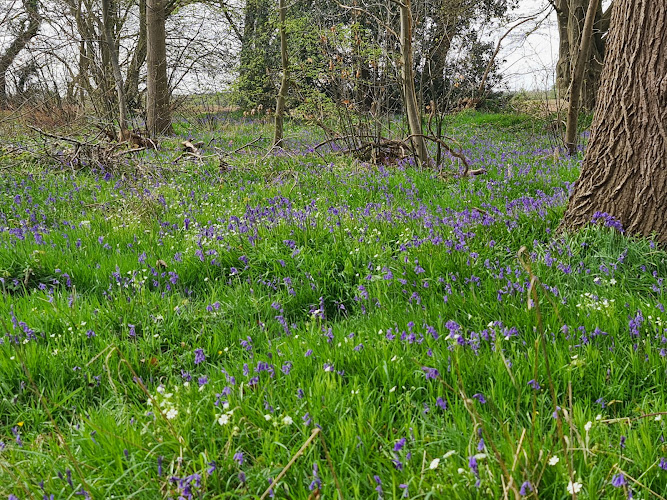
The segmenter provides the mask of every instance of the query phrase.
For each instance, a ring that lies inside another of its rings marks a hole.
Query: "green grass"
[[[460,498],[502,498],[505,490],[522,491],[538,498],[567,498],[570,475],[583,486],[579,498],[623,498],[629,487],[643,498],[667,490],[667,473],[662,469],[664,420],[647,415],[666,411],[664,313],[667,254],[649,241],[630,239],[607,227],[592,226],[575,235],[555,235],[567,196],[567,185],[578,178],[578,161],[554,160],[542,137],[531,135],[522,116],[465,114],[455,117],[455,130],[473,164],[487,168],[487,175],[444,182],[431,173],[408,167],[375,168],[337,157],[298,153],[265,157],[263,153],[235,155],[232,171],[220,173],[215,157],[172,165],[179,139],[164,142],[162,151],[131,160],[156,167],[146,175],[105,176],[100,172],[62,172],[25,165],[0,179],[0,327],[4,334],[0,354],[0,494],[34,497],[76,498],[85,491],[94,498],[178,498],[258,498],[318,426],[325,442],[313,440],[275,488],[276,498],[308,498],[319,478],[324,498],[336,498],[335,471],[345,498],[377,498],[379,485],[385,498]],[[269,131],[267,126],[249,121],[219,125],[229,132],[220,148],[232,150]],[[208,142],[218,131],[181,123],[178,133]],[[517,256],[522,246],[538,286],[538,304],[529,303],[531,278]],[[309,131],[293,128],[294,143],[308,144]],[[610,485],[621,469],[628,476],[626,489]]]

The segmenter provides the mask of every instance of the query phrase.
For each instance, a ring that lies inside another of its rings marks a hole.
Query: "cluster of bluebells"
[[[456,403],[443,397],[441,383],[452,368],[445,360],[455,349],[480,358],[508,346],[521,352],[533,334],[524,326],[496,317],[467,317],[460,305],[491,291],[492,300],[503,307],[521,305],[531,286],[530,277],[515,260],[500,257],[517,253],[507,242],[484,239],[487,231],[514,232],[526,221],[545,220],[566,201],[568,192],[562,181],[548,187],[550,168],[540,164],[534,190],[512,180],[515,174],[527,175],[532,167],[515,165],[506,179],[482,178],[461,188],[462,207],[443,207],[422,193],[406,164],[393,169],[381,167],[352,175],[338,173],[332,166],[303,166],[304,186],[329,174],[333,190],[292,195],[257,196],[263,181],[234,181],[235,199],[209,210],[202,208],[218,198],[218,177],[200,179],[198,188],[179,187],[172,196],[161,193],[174,186],[159,178],[139,192],[131,182],[107,172],[96,173],[91,186],[95,196],[110,193],[119,200],[154,200],[164,211],[155,223],[151,245],[139,240],[136,222],[116,217],[114,229],[132,229],[133,238],[117,243],[115,235],[93,231],[79,186],[61,189],[60,200],[50,194],[37,202],[30,180],[15,180],[0,202],[0,246],[6,250],[24,249],[52,250],[75,259],[89,249],[103,256],[91,265],[105,268],[102,294],[108,307],[129,304],[151,294],[162,299],[179,299],[173,313],[204,320],[213,330],[224,324],[230,305],[219,295],[199,300],[207,280],[219,280],[214,293],[240,289],[264,305],[253,312],[252,326],[228,347],[231,354],[218,357],[205,339],[185,350],[180,382],[191,389],[203,406],[215,393],[216,432],[233,433],[232,408],[238,393],[260,394],[257,411],[264,404],[266,425],[273,429],[317,426],[315,404],[307,396],[310,380],[297,390],[286,381],[306,374],[349,390],[350,382],[373,371],[366,363],[376,351],[375,341],[357,333],[335,331],[333,325],[339,318],[359,317],[392,307],[430,319],[404,322],[400,317],[384,326],[378,339],[388,349],[420,363],[415,365],[421,384],[429,386],[430,399],[416,403],[421,417],[443,425]],[[627,257],[627,249],[593,266],[578,257],[579,251],[560,238],[534,244],[529,258],[556,276],[589,275],[597,289],[582,296],[576,314],[611,312],[617,305],[604,290],[615,284]],[[180,498],[198,498],[209,477],[231,466],[240,487],[245,487],[254,461],[254,450],[238,451],[227,465],[207,460],[204,471],[171,466],[162,455],[156,457],[155,474]],[[61,293],[73,315],[83,290],[76,272],[55,268],[48,277],[0,277],[0,288],[14,293],[26,288],[51,305]],[[603,324],[565,325],[550,341],[567,340],[571,349],[600,344],[613,351],[615,343]],[[400,477],[399,491],[407,498],[414,438],[401,437],[388,447],[387,469]],[[10,307],[11,329],[0,341],[11,345],[50,340],[31,316]],[[307,260],[314,250],[308,236],[317,231],[332,238],[345,257],[320,269],[310,269]],[[158,380],[146,378],[145,385],[158,388],[154,400],[171,426],[188,418]],[[627,331],[638,349],[649,326],[657,325],[644,307],[627,310]],[[141,350],[150,345],[149,327],[136,316],[122,324],[123,339]],[[491,437],[479,434],[475,440],[478,455],[467,456],[468,477],[481,484],[480,463]],[[470,153],[473,162],[483,162],[490,171],[504,172],[508,158],[491,159],[483,148]],[[54,220],[50,212],[60,203],[72,204],[81,221]],[[573,305],[566,287],[544,282],[544,289],[566,307]],[[379,499],[393,489],[383,470],[371,480]],[[597,212],[591,221],[624,232],[621,223],[610,214]],[[84,329],[89,346],[104,340],[106,324]],[[288,397],[298,403],[300,412],[294,414],[275,393],[284,384],[292,389]],[[310,491],[322,490],[322,476],[316,461],[306,483]],[[337,193],[353,184],[365,195],[354,205]],[[84,489],[76,489],[69,469],[58,476],[74,494],[88,497]],[[428,256],[439,254],[458,266],[443,272]],[[480,414],[491,407],[483,391],[471,395]],[[27,447],[20,427],[13,425],[11,446]],[[650,293],[662,295],[663,279],[653,271]],[[541,377],[520,383],[542,397]],[[612,487],[627,487],[626,477],[620,472],[610,477]],[[327,286],[340,274],[345,276],[345,287],[334,291]],[[537,486],[524,480],[518,493],[529,497]],[[482,191],[485,200],[474,208],[466,199]],[[437,323],[433,321],[432,297],[441,308]],[[506,349],[506,368],[512,369],[512,349]],[[88,438],[98,447],[101,435],[91,431]],[[131,254],[131,267],[114,263]],[[289,340],[290,360],[279,350]],[[627,451],[624,435],[618,445],[619,454]],[[657,331],[660,344],[667,344],[666,332]],[[101,384],[99,374],[87,381],[89,386]],[[437,470],[440,458],[435,458],[429,469]],[[660,470],[667,470],[665,458],[658,463]],[[156,407],[150,425],[159,421]],[[308,343],[303,332],[315,333]],[[354,364],[362,359],[363,369]]]

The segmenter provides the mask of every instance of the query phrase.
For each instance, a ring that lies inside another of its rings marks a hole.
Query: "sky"
[[[555,12],[551,8],[551,14],[537,29],[526,36],[526,32],[530,30],[535,26],[535,22],[528,22],[520,26],[505,39],[498,57],[506,60],[500,67],[506,84],[510,90],[540,90],[550,88],[554,83],[559,41]],[[516,17],[524,17],[539,12],[547,6],[548,2],[544,0],[521,0],[520,5],[515,13]],[[501,29],[495,34],[496,41],[513,23]],[[545,16],[546,12],[537,17],[542,20]]]

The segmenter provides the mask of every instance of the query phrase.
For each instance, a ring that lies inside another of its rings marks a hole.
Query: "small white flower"
[[[654,420],[657,421],[661,421],[662,419],[662,415],[656,415]]]
[[[612,278],[612,279],[609,280],[609,284],[611,285],[615,285],[617,282],[616,280]]]
[[[589,432],[593,425],[591,421],[589,421],[585,424],[584,428],[586,432]]]
[[[166,414],[166,418],[169,420],[173,419],[177,416],[178,412],[178,410],[172,408],[168,410]]]
[[[396,390],[396,386],[394,386],[388,391],[391,393],[392,393]]]
[[[165,390],[164,386],[162,385],[161,385],[157,387],[157,392],[161,394],[163,394]]]
[[[222,404],[222,406],[224,410],[228,410],[229,408],[229,403],[228,401],[224,401]]]
[[[598,414],[595,419],[597,421],[602,420],[602,415],[600,414]]]
[[[568,493],[572,495],[573,495],[580,492],[582,488],[582,483],[569,481],[567,488]]]
[[[293,423],[293,419],[288,415],[284,417],[283,416],[282,423],[285,425],[290,425]]]
[[[272,415],[270,414],[265,414],[264,417],[266,421],[270,421],[272,419]]]
[[[551,457],[548,462],[550,464],[548,465],[555,466],[559,461],[559,457],[554,455],[554,456]]]
[[[440,460],[439,458],[435,458],[430,462],[429,469],[434,470],[437,468],[440,462]]]
[[[456,454],[456,452],[455,450],[451,450],[449,451],[443,455],[443,459],[446,459],[455,454]]]
[[[222,414],[218,419],[218,423],[221,425],[225,425],[229,423],[229,416],[226,414]]]

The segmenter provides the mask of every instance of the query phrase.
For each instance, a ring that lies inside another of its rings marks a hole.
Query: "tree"
[[[112,0],[102,0],[102,13],[104,28],[104,35],[110,59],[113,77],[115,84],[118,108],[118,122],[120,131],[119,136],[120,140],[125,140],[129,137],[128,116],[128,110],[124,90],[123,79],[118,56],[118,48],[114,36],[114,29],[116,13]]]
[[[273,20],[271,15],[272,7],[270,0],[246,0],[239,58],[239,76],[237,85],[239,104],[244,108],[251,108],[261,104],[265,109],[275,105],[276,88],[271,79],[271,72],[278,64],[279,47],[277,46]]]
[[[7,100],[7,91],[6,87],[7,75],[9,68],[13,63],[18,55],[37,34],[42,20],[39,10],[39,4],[38,0],[23,0],[23,4],[25,11],[26,19],[20,21],[16,35],[4,53],[0,54],[0,106],[5,105]]]
[[[422,135],[422,121],[415,88],[414,68],[413,31],[413,20],[410,0],[404,0],[399,4],[400,14],[400,34],[401,56],[401,76],[403,92],[404,105],[409,127],[410,134],[415,147],[416,156],[422,165],[428,165],[429,161],[428,151],[424,137]]]
[[[580,37],[580,46],[577,55],[572,64],[572,73],[570,85],[568,109],[565,136],[565,144],[569,155],[574,155],[576,151],[577,141],[577,125],[579,110],[580,95],[583,84],[585,66],[589,56],[592,39],[592,32],[594,19],[598,4],[598,0],[590,0],[587,11],[583,30]]]
[[[559,35],[559,57],[556,69],[557,87],[561,96],[565,97],[569,94],[572,72],[572,65],[577,58],[579,49],[581,45],[581,37],[590,0],[549,0],[556,10]],[[606,36],[608,32],[613,3],[603,12],[602,2],[599,2],[595,10],[595,17],[593,23],[593,37],[587,56],[584,60],[583,67],[582,88],[579,105],[585,110],[590,111],[594,109],[596,96],[600,83],[600,75],[602,70],[606,47]]]
[[[599,93],[588,147],[579,177],[572,194],[561,225],[563,229],[575,229],[590,223],[595,216],[616,217],[628,233],[650,237],[654,232],[659,242],[667,245],[667,2],[647,0],[615,0],[608,43],[608,52],[601,79],[602,83]]]
[[[150,135],[154,136],[160,134],[170,134],[172,130],[170,104],[170,92],[167,74],[165,17],[165,7],[164,0],[147,0],[146,5],[147,74],[147,95],[146,99],[147,121],[147,128]]]
[[[279,24],[280,46],[282,73],[281,83],[276,102],[274,136],[273,147],[283,147],[283,121],[289,84],[289,65],[287,41],[287,35],[285,23],[286,19],[286,9],[285,0],[279,0]]]

